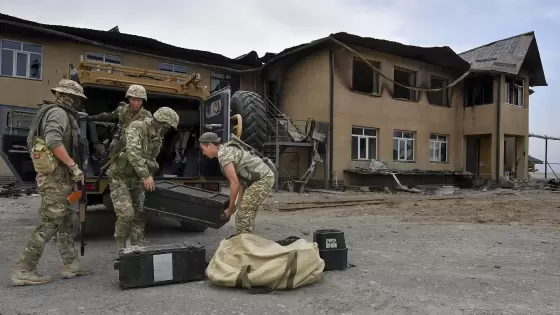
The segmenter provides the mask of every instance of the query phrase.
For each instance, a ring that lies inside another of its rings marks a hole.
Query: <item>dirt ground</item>
[[[560,265],[558,244],[560,240],[560,193],[543,190],[512,190],[501,189],[484,192],[461,191],[445,196],[427,196],[405,193],[400,194],[343,192],[296,194],[286,193],[272,194],[258,213],[256,233],[273,240],[295,235],[312,241],[313,231],[323,228],[343,229],[349,251],[349,262],[355,266],[342,271],[325,271],[325,279],[320,283],[290,291],[278,291],[265,295],[254,295],[242,290],[223,289],[205,281],[122,291],[118,286],[118,272],[112,269],[115,253],[112,237],[114,217],[109,211],[94,211],[88,218],[88,240],[84,260],[97,271],[88,277],[64,280],[58,275],[61,265],[55,243],[48,244],[39,267],[40,272],[51,275],[56,279],[52,283],[34,287],[12,287],[9,282],[9,275],[26,239],[37,223],[36,210],[39,201],[38,197],[0,200],[0,268],[4,284],[0,284],[0,314],[283,314],[560,314]],[[151,244],[186,242],[204,244],[210,259],[220,240],[234,233],[233,221],[218,230],[210,229],[203,233],[184,233],[174,221],[152,218],[148,227],[148,239]]]

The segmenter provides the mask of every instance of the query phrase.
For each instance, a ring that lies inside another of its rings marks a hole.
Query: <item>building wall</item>
[[[452,89],[450,107],[437,106],[429,104],[426,93],[421,92],[419,102],[396,100],[392,98],[393,84],[382,78],[381,96],[368,95],[351,90],[352,74],[352,54],[344,52],[336,51],[334,55],[335,64],[334,85],[334,147],[333,168],[339,181],[345,178],[344,170],[355,166],[368,167],[370,161],[360,161],[352,160],[352,126],[377,128],[377,160],[387,163],[388,167],[396,169],[459,170],[463,168],[463,90],[462,82]],[[317,120],[329,121],[329,59],[328,50],[324,49],[308,56],[299,62],[291,61],[289,67],[283,64],[276,65],[270,73],[276,73],[275,77],[282,77],[283,87],[281,95],[280,109],[296,121],[311,117]],[[430,74],[448,78],[450,83],[452,78],[443,70],[431,65],[386,54],[353,47],[367,58],[381,62],[381,71],[389,78],[393,78],[393,67],[397,66],[418,71],[417,86],[429,87]],[[415,132],[414,153],[415,157],[413,162],[398,162],[393,160],[393,131],[396,129]],[[430,162],[430,133],[448,135],[448,162],[438,163]],[[314,179],[322,179],[322,171],[318,170]],[[305,158],[300,158],[300,165],[307,165]],[[282,68],[286,74],[282,75],[278,74]]]
[[[131,67],[144,68],[158,71],[160,63],[168,63],[178,65],[187,65],[188,73],[199,72],[204,85],[210,86],[210,78],[211,70],[184,62],[180,62],[164,58],[152,57],[120,51],[112,51],[96,46],[74,42],[66,39],[25,34],[26,35],[0,32],[0,39],[12,40],[34,44],[42,46],[42,80],[25,79],[0,76],[0,104],[34,107],[43,100],[53,98],[49,88],[54,87],[68,72],[70,62],[77,68],[80,61],[80,55],[86,56],[86,52],[91,52],[115,55],[122,57],[122,65]],[[252,73],[245,73],[240,76],[240,89],[255,90],[255,81]]]

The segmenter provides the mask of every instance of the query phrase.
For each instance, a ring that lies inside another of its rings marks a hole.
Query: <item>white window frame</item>
[[[352,138],[357,138],[358,142],[358,154],[356,159],[352,158],[354,160],[364,160],[362,161],[368,160],[377,159],[378,151],[378,140],[377,142],[378,134],[378,128],[366,127],[356,126],[352,126],[352,130],[351,135]],[[370,158],[369,153],[369,140],[374,138],[375,142],[375,156]],[[360,139],[365,139],[366,146],[365,150],[366,156],[365,158],[360,158],[362,150],[360,143]],[[370,130],[375,132],[375,136],[365,134],[365,130]],[[354,129],[361,129],[361,134],[354,133]],[[352,148],[351,151],[352,153]]]
[[[168,73],[189,74],[189,70],[188,66],[184,65],[180,65],[163,62],[159,64],[159,71],[162,71]],[[172,69],[172,71],[170,71],[162,69],[163,64],[164,65],[167,65],[171,67]],[[181,67],[185,68],[185,72],[180,72],[175,70],[176,67]]]
[[[7,39],[0,38],[0,76],[5,77],[18,78],[22,78],[32,80],[41,81],[43,73],[43,46],[37,44],[15,40]],[[3,50],[13,51],[12,75],[7,75],[1,74],[2,58],[3,58],[2,54]],[[40,55],[40,73],[39,78],[30,77],[30,62],[31,54]],[[25,54],[27,57],[26,76],[21,76],[17,75],[17,53],[21,54]],[[2,44],[3,40],[18,43],[22,46],[19,50],[10,48],[4,48]],[[30,45],[37,46],[41,49],[40,53],[23,50],[23,45]]]
[[[435,134],[431,133],[430,136],[430,162],[437,162],[439,163],[448,162],[449,158],[448,152],[449,150],[449,136],[441,134]],[[441,148],[442,144],[445,144],[445,160],[442,160],[441,157],[442,150]],[[439,150],[439,156],[435,153]]]
[[[397,158],[393,157],[393,161],[404,162],[415,162],[415,148],[416,132],[412,131],[402,130],[394,130],[393,136],[393,140],[398,140],[397,141]],[[407,159],[408,153],[407,145],[408,141],[412,143],[412,159]],[[401,145],[403,145],[405,154],[404,153],[405,158],[401,160],[399,154]],[[405,137],[403,133],[408,133],[412,134],[412,137]],[[396,133],[401,133],[398,137]],[[393,152],[394,150],[396,148],[393,148]]]
[[[118,55],[107,54],[103,53],[91,52],[86,52],[86,60],[96,62],[102,62],[106,63],[113,64],[123,65],[123,60],[122,56]],[[103,57],[103,61],[93,60],[89,58],[90,53],[92,55],[96,55],[100,57]],[[120,62],[118,63],[107,61],[107,56],[118,58]]]
[[[506,78],[504,86],[504,96],[505,104],[518,107],[524,107],[524,96],[525,88],[524,90],[525,81],[524,79],[516,78]],[[509,92],[510,88],[510,84],[513,82],[514,86],[515,93],[517,93],[518,104],[514,103],[510,96]],[[520,85],[516,84],[516,81],[520,81],[523,83]],[[509,81],[507,80],[512,81],[512,82],[507,82]]]

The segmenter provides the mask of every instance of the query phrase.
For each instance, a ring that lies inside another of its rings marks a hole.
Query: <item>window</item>
[[[522,107],[524,106],[524,80],[520,79],[514,79],[506,78],[505,83],[505,95],[504,99],[506,104]]]
[[[238,76],[234,76],[227,74],[212,72],[211,75],[211,93],[215,92],[228,86],[230,86],[232,93],[233,93],[238,90],[239,90],[239,78]]]
[[[363,93],[376,95],[380,94],[379,73],[370,68],[367,64],[360,59],[354,57],[353,61],[352,76],[352,90]],[[369,62],[377,68],[380,69],[380,62],[370,61]]]
[[[7,126],[11,129],[30,129],[31,124],[33,119],[35,115],[35,113],[24,112],[18,111],[9,111],[7,115]]]
[[[393,159],[396,161],[404,161],[408,162],[410,161],[414,161],[414,147],[415,133],[408,131],[400,131],[396,130],[394,133],[394,140]]]
[[[163,71],[177,73],[187,74],[188,70],[187,66],[177,65],[165,63],[161,63],[158,70]]]
[[[89,61],[93,61],[100,62],[110,63],[122,65],[122,58],[119,56],[104,54],[88,52],[86,55],[86,59]]]
[[[487,104],[492,104],[494,95],[493,90],[494,82],[494,78],[490,75],[483,75],[472,78],[465,79],[465,107],[475,106]]]
[[[395,67],[394,72],[394,81],[409,87],[416,87],[416,72],[411,70]],[[406,88],[396,84],[394,84],[394,99],[401,99],[405,100],[416,101],[416,91]]]
[[[353,160],[367,160],[376,159],[377,147],[377,129],[373,128],[356,127],[352,127],[352,143],[351,154]]]
[[[7,40],[1,40],[0,43],[0,75],[5,76],[24,78],[39,80],[41,80],[42,74],[42,46],[31,44]]]
[[[432,134],[430,136],[430,162],[447,162],[448,154],[448,136],[444,135]]]
[[[449,88],[443,90],[437,91],[433,91],[428,93],[428,99],[430,104],[434,105],[445,106],[449,106]],[[431,76],[430,83],[430,88],[441,88],[445,87],[449,85],[449,80],[445,78],[435,76]]]

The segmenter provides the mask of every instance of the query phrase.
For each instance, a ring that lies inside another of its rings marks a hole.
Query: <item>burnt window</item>
[[[444,106],[449,106],[449,96],[450,92],[448,88],[438,91],[429,91],[428,96],[429,103],[433,105]],[[436,76],[431,76],[430,81],[430,88],[441,88],[445,87],[449,85],[449,81],[448,79]]]
[[[352,72],[352,90],[357,92],[376,95],[380,95],[380,87],[379,80],[380,76],[378,72],[374,71],[371,67],[362,60],[358,58],[354,57],[353,61]],[[373,66],[379,69],[380,67],[380,62],[368,60]]]
[[[493,76],[489,75],[483,75],[471,78],[465,80],[465,107],[475,106],[493,103],[493,90],[494,80]]]
[[[407,69],[396,67],[394,69],[394,81],[408,87],[416,87],[416,72],[411,70]],[[414,101],[416,100],[416,91],[412,90],[413,89],[406,88],[397,84],[394,84],[394,98],[397,99],[407,100]]]

